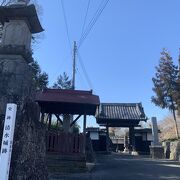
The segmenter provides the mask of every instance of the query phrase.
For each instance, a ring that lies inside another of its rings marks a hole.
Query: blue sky
[[[180,5],[180,0],[110,0],[107,6],[90,33],[79,50],[87,72],[92,83],[94,92],[100,96],[101,102],[142,102],[145,112],[148,117],[157,116],[160,121],[168,112],[157,107],[151,103],[152,89],[153,84],[151,80],[155,73],[155,67],[158,63],[162,48],[168,48],[176,64],[180,45],[180,13],[179,9]],[[46,0],[38,0],[39,4],[42,6],[43,12],[41,19],[42,26],[45,30],[43,34],[44,38],[34,48],[34,56],[41,66],[42,70],[46,71],[49,75],[50,85],[55,81],[58,75],[65,71],[71,76],[72,66],[72,59],[68,42],[61,4],[61,0],[53,0],[53,2]],[[75,41],[79,41],[81,35],[83,23],[87,6],[88,0],[64,0],[64,4],[68,25],[71,44]],[[76,89],[83,89],[88,90],[92,88],[88,86],[79,63],[77,61],[77,70]],[[87,18],[86,26],[93,16],[99,5],[102,0],[91,0],[89,12]],[[94,125],[94,120],[90,120],[87,125]]]

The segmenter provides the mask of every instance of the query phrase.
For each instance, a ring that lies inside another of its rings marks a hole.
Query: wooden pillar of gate
[[[84,144],[83,148],[83,152],[85,155],[86,151],[86,123],[87,117],[85,113],[84,115],[83,128]]]
[[[132,126],[133,127],[129,127],[129,142],[130,146],[129,150],[132,151],[136,150],[135,149],[135,140],[134,127]]]
[[[52,121],[52,114],[49,114],[49,119],[48,130],[50,130]]]
[[[109,126],[110,125],[106,124],[106,149],[108,153],[109,151]]]
[[[43,109],[42,111],[41,114],[41,122],[44,123],[45,114]]]

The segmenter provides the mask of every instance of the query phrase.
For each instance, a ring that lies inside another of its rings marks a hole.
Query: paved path
[[[165,160],[154,160],[137,156],[133,156],[116,154],[113,154],[109,155],[99,155],[97,158],[97,163],[95,167],[92,171],[93,172],[86,173],[67,175],[61,176],[61,178],[57,178],[57,180],[91,180],[180,180],[180,162],[176,162]]]

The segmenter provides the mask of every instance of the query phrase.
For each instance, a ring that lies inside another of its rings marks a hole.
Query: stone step
[[[85,157],[72,156],[64,155],[66,156],[60,155],[53,154],[55,155],[50,154],[49,156],[49,153],[46,157],[46,163],[48,168],[48,172],[52,174],[52,173],[75,172],[85,172],[87,170],[86,165]]]
[[[46,159],[60,160],[73,161],[85,161],[86,159],[85,155],[83,154],[75,154],[71,155],[61,154],[53,153],[49,153],[46,155]]]

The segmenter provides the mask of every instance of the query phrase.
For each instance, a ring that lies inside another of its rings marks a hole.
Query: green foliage
[[[179,138],[178,128],[177,123],[175,111],[178,109],[177,106],[178,97],[177,93],[178,81],[178,67],[173,64],[173,62],[172,58],[169,53],[166,49],[163,49],[162,53],[161,51],[161,56],[158,67],[156,67],[156,71],[157,71],[154,78],[152,80],[154,85],[153,90],[154,91],[156,96],[154,96],[152,97],[152,101],[155,105],[160,107],[163,108],[169,109],[173,114],[175,125],[175,129],[177,138]]]
[[[175,107],[176,99],[175,95],[176,93],[177,87],[178,71],[178,67],[173,64],[173,62],[172,58],[169,53],[166,49],[164,49],[161,54],[161,56],[158,67],[156,67],[156,73],[154,78],[152,78],[153,84],[154,84],[153,91],[155,92],[155,96],[152,97],[152,102],[156,105],[161,107],[162,108],[166,108],[172,111],[173,110],[175,110],[176,106]]]
[[[54,83],[53,88],[58,89],[72,89],[72,85],[71,80],[70,80],[68,75],[64,72],[64,73],[57,78],[57,82]]]
[[[179,56],[179,68],[177,82],[176,88],[175,99],[177,107],[178,114],[180,117],[180,53]]]
[[[76,123],[75,123],[72,128],[72,132],[76,134],[79,134],[80,132],[80,126]]]
[[[58,89],[72,89],[72,82],[69,78],[69,77],[66,72],[63,72],[63,74],[58,76],[57,80],[58,81],[54,83],[53,88]],[[75,133],[79,133],[80,131],[80,126],[76,123],[75,123],[72,128],[72,132]],[[63,116],[63,120],[64,122],[64,118]]]
[[[56,120],[52,120],[51,126],[51,130],[61,132],[63,132],[63,125],[58,123],[58,125]],[[77,134],[81,133],[80,132],[80,127],[76,122],[72,127],[72,133]],[[48,129],[48,124],[46,124],[46,125]]]
[[[33,77],[33,88],[36,90],[42,90],[46,88],[47,88],[48,82],[48,74],[44,72],[42,72],[40,67],[37,61],[34,61],[34,62],[30,64],[30,65],[32,69]]]

